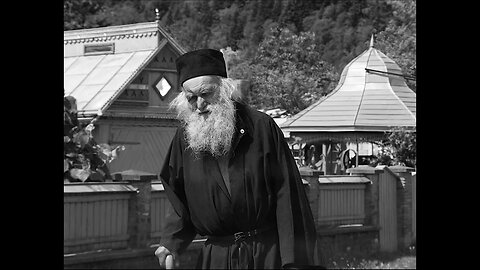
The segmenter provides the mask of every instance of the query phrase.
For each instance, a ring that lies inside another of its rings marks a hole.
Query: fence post
[[[351,168],[347,169],[347,173],[350,173],[350,175],[355,175],[364,176],[371,180],[371,184],[366,185],[365,194],[365,225],[369,225],[379,227],[380,222],[380,218],[379,213],[380,213],[379,202],[379,174],[383,173],[383,169],[368,166],[362,167]]]
[[[398,238],[399,249],[402,250],[408,247],[412,242],[412,238],[413,233],[412,222],[413,217],[412,210],[413,207],[412,202],[412,195],[413,191],[412,184],[412,171],[414,171],[414,168],[402,166],[397,165],[388,167],[389,169],[400,177],[400,183],[397,184],[397,204],[398,230]]]
[[[316,226],[318,226],[318,213],[319,201],[318,203],[319,198],[320,188],[319,177],[323,172],[306,167],[302,167],[298,169],[303,180],[309,183],[306,187],[306,192],[314,220]]]
[[[117,181],[126,181],[135,188],[138,190],[129,201],[128,228],[127,230],[129,235],[129,248],[143,248],[149,246],[151,225],[150,211],[151,199],[151,181],[158,178],[156,174],[133,170],[123,171],[112,174]]]

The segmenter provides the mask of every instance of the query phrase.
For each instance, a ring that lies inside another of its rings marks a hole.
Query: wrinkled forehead
[[[194,92],[204,91],[216,88],[220,83],[220,78],[217,76],[210,76],[206,75],[208,76],[201,76],[192,78],[187,80],[183,83],[183,87],[185,91],[196,93]]]

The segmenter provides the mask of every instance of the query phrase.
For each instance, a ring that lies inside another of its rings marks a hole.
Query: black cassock
[[[286,264],[292,263],[304,265],[317,264],[316,233],[313,218],[298,169],[281,131],[272,118],[245,105],[236,102],[236,128],[228,168],[230,184],[230,193],[225,184],[217,161],[209,154],[205,153],[195,157],[186,145],[183,127],[179,127],[170,147],[160,175],[168,198],[174,209],[167,218],[160,243],[172,252],[182,253],[197,234],[208,236],[224,236],[263,228],[263,232],[236,243],[225,243],[207,240],[199,257],[197,267],[205,269],[212,268],[232,269],[239,268],[280,268]]]

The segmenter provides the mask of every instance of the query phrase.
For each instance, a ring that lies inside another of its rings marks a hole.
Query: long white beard
[[[231,147],[232,139],[235,129],[235,109],[232,101],[228,103],[211,105],[209,108],[211,113],[205,119],[203,116],[196,113],[192,113],[186,122],[186,137],[188,143],[188,147],[192,149],[195,154],[202,152],[208,152],[215,157],[219,157],[227,154]]]
[[[185,127],[187,145],[197,157],[202,152],[207,152],[216,157],[224,156],[230,151],[233,135],[235,131],[235,108],[234,103],[231,99],[227,98],[221,102],[209,105],[210,114],[206,117],[195,112],[184,106],[177,107],[177,110],[181,110],[179,113],[179,117],[182,123]]]
[[[170,108],[174,108],[177,113],[177,117],[185,128],[185,138],[187,143],[187,147],[193,151],[194,155],[198,157],[200,153],[207,152],[216,157],[224,156],[229,152],[231,147],[233,136],[235,132],[235,109],[234,100],[240,100],[240,97],[236,91],[231,79],[227,78],[221,78],[221,83],[219,89],[219,98],[217,103],[208,105],[209,114],[205,117],[193,111],[185,96],[185,92],[182,91],[170,104]]]

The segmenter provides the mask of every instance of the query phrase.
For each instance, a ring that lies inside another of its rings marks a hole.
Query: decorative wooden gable
[[[145,70],[149,72],[152,83],[152,87],[163,101],[169,93],[177,94],[178,89],[177,82],[177,76],[176,69],[175,60],[178,56],[173,52],[171,46],[165,46],[157,55],[154,59]]]
[[[134,109],[138,111],[138,109],[160,113],[165,113],[168,109],[168,105],[176,96],[180,92],[178,88],[175,60],[180,54],[175,52],[171,45],[166,43],[150,61],[137,75],[113,103],[110,107],[108,111],[129,110]]]

